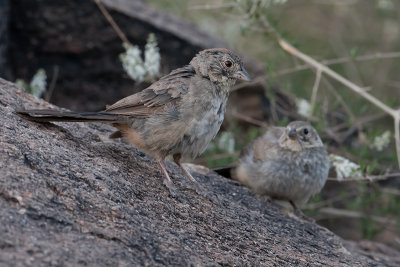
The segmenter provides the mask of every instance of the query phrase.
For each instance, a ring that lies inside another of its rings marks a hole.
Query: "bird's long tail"
[[[126,122],[127,117],[110,113],[104,112],[74,112],[51,110],[16,110],[16,113],[29,120],[39,122],[48,122],[52,121],[71,122],[94,122],[117,123],[121,123]]]

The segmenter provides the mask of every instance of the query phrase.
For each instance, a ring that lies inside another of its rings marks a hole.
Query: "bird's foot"
[[[289,199],[289,203],[292,205],[294,212],[295,216],[296,216],[301,219],[311,223],[315,223],[315,220],[312,218],[304,214],[297,206],[294,201],[290,200]]]
[[[177,189],[174,184],[173,184],[171,180],[164,179],[163,182],[163,183],[169,190],[171,196],[174,197],[178,196],[178,194],[179,194]]]
[[[202,196],[203,196],[211,201],[215,204],[220,203],[214,194],[209,191],[200,185],[196,180],[190,173],[180,162],[180,157],[175,156],[174,159],[176,163],[180,168],[183,172],[186,177],[191,183],[190,184],[192,185],[187,185],[188,188],[193,190],[198,194]]]
[[[163,182],[163,183],[168,189],[171,196],[186,205],[187,203],[187,202],[181,195],[178,191],[177,189],[171,180],[164,179]]]
[[[208,190],[199,183],[192,177],[192,179],[185,179],[187,180],[183,181],[183,184],[187,189],[195,191],[198,195],[202,196],[208,199],[214,203],[219,203],[219,202],[216,198],[215,194],[214,194]]]
[[[193,182],[192,184],[193,188],[192,189],[198,194],[208,199],[215,204],[221,203],[220,202],[215,194],[211,192],[202,186],[197,182]]]
[[[299,218],[306,221],[311,223],[315,223],[315,219],[310,217],[306,215],[299,209],[295,209],[294,212],[295,215]]]
[[[169,189],[170,195],[180,201],[184,204],[186,205],[187,203],[187,201],[179,194],[177,189],[170,178],[168,173],[165,167],[164,160],[162,159],[158,159],[157,161],[159,165],[162,172],[163,172],[164,176],[163,184]]]

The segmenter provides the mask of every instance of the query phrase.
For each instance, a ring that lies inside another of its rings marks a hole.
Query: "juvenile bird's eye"
[[[307,128],[304,128],[303,132],[306,136],[309,132]]]
[[[232,61],[228,60],[226,61],[225,62],[225,66],[229,68],[232,67],[233,64]]]

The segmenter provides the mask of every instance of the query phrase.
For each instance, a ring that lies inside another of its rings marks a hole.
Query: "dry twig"
[[[115,21],[107,10],[101,2],[100,0],[93,0],[99,8],[102,13],[107,20],[111,25],[117,34],[123,42],[128,44],[132,45],[129,41],[126,36],[119,27]]]
[[[311,111],[309,115],[309,119],[311,118],[315,107],[318,90],[321,79],[321,75],[322,73],[320,69],[317,69],[317,71],[315,81],[313,87],[312,94],[310,102],[311,106]]]
[[[340,195],[340,194],[333,197],[319,202],[313,203],[309,203],[304,207],[302,208],[312,210],[319,209],[330,206],[335,203],[339,202],[346,201],[349,199],[353,198],[359,194],[359,193],[355,191],[351,193],[350,193],[345,196]]]
[[[342,106],[344,109],[344,110],[350,118],[350,120],[352,123],[356,122],[356,118],[352,111],[351,110],[347,105],[340,94],[336,91],[334,87],[329,81],[329,80],[324,77],[323,76],[322,81],[328,90],[334,95],[337,100]],[[347,125],[346,123],[345,125]]]
[[[389,52],[385,53],[381,53],[371,54],[360,56],[354,57],[346,57],[331,59],[324,60],[320,61],[321,64],[328,65],[332,65],[345,63],[353,61],[359,62],[366,61],[384,59],[391,59],[400,58],[400,52]],[[278,76],[280,75],[284,75],[300,71],[309,69],[310,65],[305,64],[303,65],[299,65],[293,68],[285,69],[274,74]]]
[[[214,161],[218,160],[231,158],[234,157],[238,157],[240,153],[240,151],[235,151],[231,153],[223,153],[210,155],[209,157],[199,157],[193,160],[193,163],[198,164],[207,165],[208,161]]]
[[[255,119],[243,114],[239,114],[238,112],[232,112],[232,115],[236,118],[241,120],[263,128],[268,127],[268,124],[262,121]]]
[[[208,10],[224,8],[234,7],[238,5],[235,3],[222,3],[220,4],[213,4],[197,5],[189,6],[188,10]]]
[[[373,182],[382,180],[386,180],[387,178],[394,177],[399,177],[400,175],[400,173],[388,173],[390,174],[376,175],[369,175],[364,177],[356,178],[346,178],[342,180],[339,181],[336,177],[330,177],[327,179],[331,181],[346,182],[355,182],[353,181],[361,182],[359,181],[366,182]]]
[[[328,218],[337,217],[343,217],[357,219],[367,217],[373,221],[380,224],[390,227],[390,226],[395,227],[397,226],[396,220],[389,217],[369,216],[357,211],[353,211],[349,210],[328,207],[317,210],[323,215],[328,216]],[[323,218],[319,218],[317,219],[321,219]],[[323,216],[318,216],[321,217]]]

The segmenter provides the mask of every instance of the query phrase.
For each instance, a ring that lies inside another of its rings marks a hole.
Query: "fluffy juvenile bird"
[[[20,110],[16,112],[31,120],[40,122],[53,121],[88,121],[110,123],[119,130],[109,137],[114,138],[122,137],[129,143],[155,157],[165,177],[164,184],[170,189],[171,195],[176,195],[176,190],[166,170],[164,161],[167,155],[173,155],[174,160],[191,182],[196,182],[189,172],[181,165],[180,160],[182,156],[195,157],[204,151],[209,143],[215,136],[219,130],[224,117],[226,104],[230,89],[237,80],[249,81],[250,77],[246,71],[240,58],[228,49],[219,48],[204,50],[198,53],[191,61],[189,65],[174,70],[142,91],[124,98],[112,105],[108,106],[104,112],[86,112],[82,113],[51,110]]]
[[[289,201],[297,213],[302,214],[296,207],[305,203],[310,197],[319,192],[323,187],[327,179],[330,166],[329,157],[317,132],[313,127],[306,122],[300,121],[294,121],[288,124],[286,128],[282,127],[275,127],[268,131],[262,136],[254,140],[246,147],[242,151],[236,166],[231,172],[231,176],[261,195],[267,195],[274,199]]]

